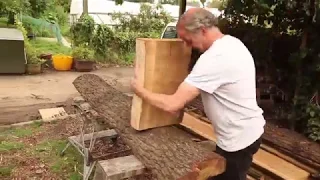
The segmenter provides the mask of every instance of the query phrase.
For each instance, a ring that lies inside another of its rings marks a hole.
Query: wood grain
[[[171,94],[175,93],[178,87],[188,74],[188,68],[191,57],[191,49],[185,45],[185,43],[179,39],[154,39],[138,38],[136,41],[136,54],[135,63],[138,67],[138,79],[146,89],[154,93]],[[137,130],[142,130],[177,124],[181,123],[181,118],[159,109],[141,100],[138,96],[134,95],[132,104],[131,115],[131,126]]]

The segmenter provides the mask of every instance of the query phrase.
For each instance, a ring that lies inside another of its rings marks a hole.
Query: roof
[[[19,40],[23,41],[24,39],[22,32],[20,30],[12,28],[0,28],[0,40]]]

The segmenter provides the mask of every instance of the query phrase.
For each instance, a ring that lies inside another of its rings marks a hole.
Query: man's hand
[[[135,62],[134,77],[131,82],[131,87],[134,93],[139,97],[150,104],[163,110],[175,115],[179,116],[179,111],[181,111],[185,105],[186,104],[192,100],[200,94],[200,90],[199,89],[184,82],[180,84],[177,90],[174,94],[168,95],[169,94],[164,94],[154,93],[144,88],[143,83],[142,77],[140,75],[141,71],[139,63],[136,60]]]
[[[141,92],[143,88],[144,88],[142,84],[140,75],[139,74],[140,66],[135,59],[134,72],[134,76],[132,80],[131,81],[131,87],[134,93],[139,94],[139,92]]]
[[[199,173],[200,171],[199,166],[199,162],[195,162],[192,166],[192,172],[196,172]]]
[[[134,93],[138,94],[143,88],[141,81],[140,83],[139,80],[137,78],[133,78],[131,81],[131,87]]]

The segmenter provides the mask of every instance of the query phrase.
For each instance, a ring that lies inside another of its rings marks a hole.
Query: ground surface
[[[20,122],[30,120],[38,119],[38,109],[60,106],[64,107],[68,113],[72,113],[71,103],[70,99],[79,95],[72,83],[74,79],[84,73],[76,72],[65,72],[47,71],[38,75],[6,75],[0,76],[0,124],[8,124],[14,122]],[[133,69],[128,67],[113,67],[109,68],[103,68],[90,72],[98,75],[111,84],[117,89],[125,93],[130,93],[130,80],[133,75]]]
[[[71,119],[61,120],[51,123],[36,123],[26,126],[0,130],[0,152],[1,156],[0,161],[0,179],[5,180],[13,179],[17,178],[22,179],[68,179],[72,180],[81,179],[82,167],[83,162],[82,158],[75,148],[71,147],[67,149],[64,156],[60,156],[60,152],[63,150],[67,143],[67,136],[77,135],[80,132],[78,127],[79,123],[76,119]]]

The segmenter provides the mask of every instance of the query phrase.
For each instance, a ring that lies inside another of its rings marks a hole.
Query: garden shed
[[[24,48],[24,38],[22,32],[16,29],[12,28],[0,28],[0,73],[11,74],[11,73],[16,74],[25,73],[25,68],[26,60]]]

